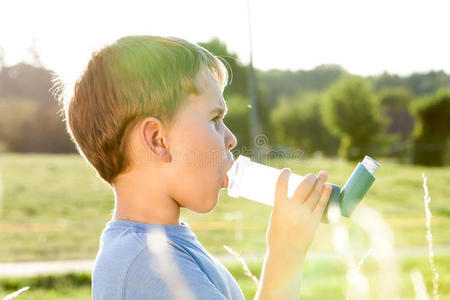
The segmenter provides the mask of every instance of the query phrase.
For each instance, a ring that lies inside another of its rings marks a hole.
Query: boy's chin
[[[205,205],[193,208],[190,208],[191,211],[195,211],[194,212],[203,214],[208,213],[214,210],[217,205],[218,201],[218,199],[215,199],[217,200],[210,203],[205,203]],[[208,204],[210,205],[207,205]]]
[[[227,189],[228,185],[228,177],[226,174],[225,177],[222,183],[222,185],[220,189],[220,190],[225,189]]]

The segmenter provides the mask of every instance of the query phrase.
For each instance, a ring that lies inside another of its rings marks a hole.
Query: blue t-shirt
[[[122,220],[110,220],[101,234],[99,249],[92,274],[92,296],[94,300],[155,299],[203,299],[207,300],[244,299],[243,294],[236,281],[225,267],[216,259],[204,249],[187,223],[181,221],[179,225],[167,225],[147,224]]]

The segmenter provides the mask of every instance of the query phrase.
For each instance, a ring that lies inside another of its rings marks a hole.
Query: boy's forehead
[[[212,75],[210,71],[206,68],[204,68],[199,72],[197,81],[200,88],[201,94],[202,97],[198,97],[206,102],[204,103],[210,107],[216,108],[219,107],[226,110],[226,106],[222,91],[216,79]]]

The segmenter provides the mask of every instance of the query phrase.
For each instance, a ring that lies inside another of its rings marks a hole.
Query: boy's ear
[[[158,118],[152,117],[146,117],[141,123],[139,127],[139,132],[140,138],[147,152],[149,152],[148,155],[158,160],[165,162],[170,162],[171,157],[170,156],[169,149],[167,141],[167,137],[165,135],[166,132],[163,124]]]

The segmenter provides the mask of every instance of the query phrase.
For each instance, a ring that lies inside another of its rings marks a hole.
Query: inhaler
[[[228,195],[236,198],[241,197],[264,204],[272,206],[274,202],[276,182],[282,170],[251,161],[247,156],[240,155],[234,163],[227,173],[228,179]],[[328,208],[332,205],[339,209],[341,216],[350,217],[353,211],[365,195],[375,179],[374,175],[380,164],[369,156],[365,156],[362,162],[359,162],[342,189],[338,185],[332,184],[332,190],[321,221],[327,224],[330,217]],[[291,197],[297,187],[305,177],[290,173],[288,185],[288,197]]]

